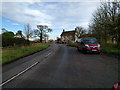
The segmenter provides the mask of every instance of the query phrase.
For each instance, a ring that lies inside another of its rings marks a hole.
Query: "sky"
[[[18,30],[22,30],[24,34],[24,25],[26,24],[30,24],[32,29],[36,29],[36,25],[48,25],[48,27],[53,29],[54,30],[50,33],[49,34],[49,39],[56,39],[56,37],[60,37],[61,32],[62,34],[63,29],[65,29],[65,31],[74,30],[76,26],[81,26],[86,29],[88,28],[88,24],[90,23],[92,18],[92,14],[94,13],[98,6],[99,6],[100,2],[94,1],[93,2],[87,1],[85,3],[85,0],[80,2],[64,2],[66,1],[60,2],[54,2],[56,1],[48,2],[37,2],[29,0],[31,1],[27,2],[29,1],[23,2],[24,1],[18,2],[10,2],[4,1],[6,2],[0,2],[0,7],[1,5],[2,9],[0,9],[0,17],[1,15],[0,21],[2,21],[2,23],[0,26],[0,28],[5,28],[10,31],[13,31],[15,34]]]

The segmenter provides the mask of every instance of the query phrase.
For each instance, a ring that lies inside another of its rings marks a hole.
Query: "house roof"
[[[66,31],[62,32],[61,36],[72,35],[76,34],[75,33],[75,30],[71,30],[73,31]]]

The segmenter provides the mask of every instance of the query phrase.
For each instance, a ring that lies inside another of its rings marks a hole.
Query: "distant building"
[[[74,42],[75,42],[75,37],[76,39],[75,34],[75,30],[70,31],[66,31],[64,29],[61,35],[61,40],[63,43]]]

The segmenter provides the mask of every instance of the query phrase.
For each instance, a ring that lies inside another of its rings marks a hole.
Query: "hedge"
[[[5,47],[19,45],[29,45],[30,44],[29,41],[23,38],[14,37],[16,38],[8,36],[6,36],[2,35],[2,46]]]

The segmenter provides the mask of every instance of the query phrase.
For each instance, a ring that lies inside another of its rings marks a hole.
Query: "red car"
[[[120,90],[120,86],[119,83],[115,82],[112,88],[112,90]]]
[[[79,51],[90,52],[95,52],[100,53],[101,47],[100,46],[100,42],[99,44],[96,38],[87,37],[89,38],[80,38],[76,41],[77,43],[77,48]]]

